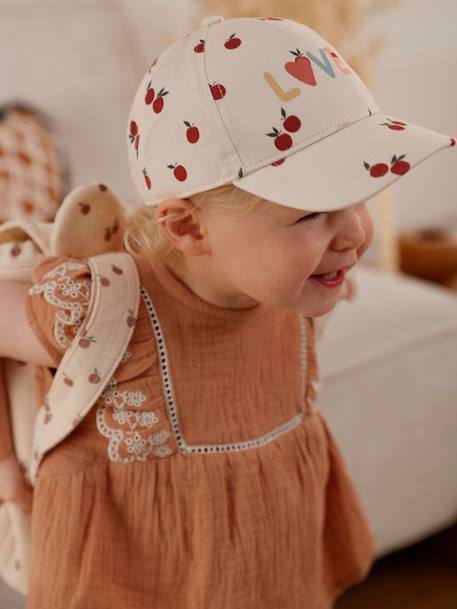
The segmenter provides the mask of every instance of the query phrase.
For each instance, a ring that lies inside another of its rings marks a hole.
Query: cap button
[[[206,17],[202,20],[200,25],[203,26],[210,25],[221,22],[225,19],[222,16],[218,15],[214,15]]]

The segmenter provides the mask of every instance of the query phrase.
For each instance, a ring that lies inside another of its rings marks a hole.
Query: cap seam
[[[213,104],[215,108],[220,121],[222,125],[228,140],[230,142],[232,149],[235,153],[239,161],[240,168],[244,169],[244,164],[239,153],[223,119],[222,114],[218,106],[217,102],[213,98]],[[204,66],[206,82],[209,84],[207,65],[206,57],[204,57]],[[214,65],[213,56],[210,57],[210,53],[212,53],[212,49],[211,44],[209,46],[208,60],[211,60],[213,67]]]

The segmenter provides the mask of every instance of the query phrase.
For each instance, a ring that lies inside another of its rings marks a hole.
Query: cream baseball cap
[[[127,133],[129,167],[134,184],[144,203],[154,205],[171,196],[182,198],[228,183],[284,206],[311,211],[329,211],[370,199],[437,151],[455,146],[455,138],[385,114],[379,108],[365,84],[332,45],[306,25],[287,19],[260,17],[226,19],[215,14],[202,20],[199,28],[163,51],[148,68],[138,87],[128,116]]]

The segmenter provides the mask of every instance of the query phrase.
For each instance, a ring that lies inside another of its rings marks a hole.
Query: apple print
[[[156,98],[152,104],[152,107],[155,113],[159,113],[162,111],[164,104],[164,96],[168,94],[170,92],[166,91],[164,87],[162,87],[159,92]]]
[[[188,128],[186,132],[186,136],[188,141],[191,143],[195,143],[199,140],[200,134],[198,128],[192,125],[188,122],[187,121],[183,121],[184,123]]]
[[[146,185],[149,191],[151,188],[151,182],[150,178],[147,173],[146,168],[143,168],[144,180],[145,178]]]
[[[88,348],[91,344],[96,342],[96,341],[94,336],[85,337],[86,331],[82,331],[81,334],[82,338],[79,339],[79,343],[78,343],[81,348]]]
[[[80,210],[83,215],[87,215],[90,211],[90,204],[82,202],[78,203],[79,207],[80,205]]]
[[[100,282],[102,286],[107,287],[111,285],[111,284],[110,280],[106,277],[102,276],[98,274],[97,275],[99,278],[100,276]]]
[[[273,127],[273,132],[265,135],[275,138],[274,142],[276,147],[280,150],[285,150],[291,147],[293,143],[292,138],[287,133],[282,133]]]
[[[136,322],[136,318],[134,316],[134,311],[131,309],[129,309],[129,315],[127,318],[127,324],[129,327],[133,327],[134,326]]]
[[[241,41],[238,37],[234,37],[236,33],[232,33],[234,34],[231,34],[228,40],[224,43],[224,47],[228,49],[234,49],[241,45]]]
[[[364,162],[364,165],[367,170],[369,170],[371,176],[374,177],[381,177],[385,175],[389,170],[389,168],[386,164],[382,163],[378,163],[370,167],[370,165],[366,162]]]
[[[301,126],[301,122],[299,118],[294,115],[289,115],[288,117],[285,111],[281,106],[281,113],[283,117],[281,120],[283,120],[283,128],[290,132],[295,132],[299,130]]]
[[[119,274],[123,274],[123,273],[122,269],[113,264],[111,264],[112,270],[114,273]]]
[[[147,90],[145,96],[145,103],[146,105],[150,105],[153,101],[155,96],[155,92],[153,88],[150,87],[152,81],[150,81],[147,87]]]
[[[135,136],[138,132],[138,127],[136,122],[132,120],[130,123],[130,132],[131,136]]]
[[[73,386],[74,384],[73,380],[64,373],[64,383],[68,386]]]
[[[277,166],[282,164],[283,162],[284,164],[285,158],[281,158],[283,159],[280,159],[270,164],[273,166]]]
[[[455,138],[451,138],[451,140],[450,147],[455,146],[456,142]]]
[[[135,140],[134,147],[136,151],[137,157],[138,159],[138,148],[139,144],[140,134],[137,134]]]
[[[404,130],[407,125],[407,124],[400,121],[394,121],[388,117],[386,117],[390,122],[391,120],[391,124],[387,123],[381,123],[380,125],[386,126],[392,130],[395,130],[400,131]]]
[[[406,173],[410,169],[410,165],[408,162],[401,160],[407,155],[404,154],[397,158],[396,155],[393,156],[391,162],[391,169],[390,167],[391,172],[398,175],[402,175]]]
[[[303,56],[299,49],[296,49],[296,51],[290,51],[295,57],[294,62],[287,62],[284,66],[287,72],[302,82],[309,85],[314,86],[316,85],[316,81],[310,60],[306,57]]]
[[[388,120],[395,124],[402,126],[407,126],[407,123],[402,122],[397,120],[393,120],[388,117],[386,117]]]
[[[224,85],[219,83],[215,83],[215,84],[209,86],[214,100],[219,100],[223,98],[226,94],[226,89]]]
[[[194,49],[195,52],[198,53],[204,52],[205,48],[205,41],[201,39],[200,38],[200,43],[195,46]]]
[[[11,256],[15,257],[19,255],[21,252],[22,251],[20,245],[18,244],[14,244],[10,251]]]
[[[177,180],[181,181],[185,181],[187,177],[187,172],[185,168],[181,165],[180,165],[174,164],[176,165],[167,165],[168,168],[173,169],[174,169],[174,175]]]
[[[96,368],[94,368],[94,372],[90,374],[90,375],[88,378],[89,382],[95,384],[99,383],[101,379]]]

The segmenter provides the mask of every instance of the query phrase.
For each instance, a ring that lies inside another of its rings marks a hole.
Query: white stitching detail
[[[305,389],[307,366],[306,346],[307,336],[306,326],[302,315],[300,315],[301,355],[302,410],[290,420],[265,434],[247,441],[224,444],[190,445],[186,443],[179,422],[178,412],[175,404],[173,386],[169,370],[167,351],[161,326],[153,303],[146,289],[141,285],[141,294],[146,305],[151,324],[154,332],[159,353],[160,367],[165,394],[166,404],[174,435],[179,451],[183,453],[209,453],[242,451],[264,445],[297,426],[305,418]]]

